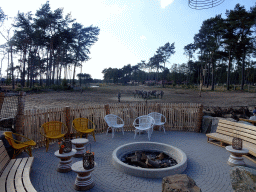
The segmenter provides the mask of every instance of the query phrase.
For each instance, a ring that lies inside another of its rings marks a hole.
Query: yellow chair
[[[82,135],[85,134],[86,134],[86,139],[88,136],[88,134],[92,134],[92,135],[94,139],[94,141],[96,141],[95,136],[95,124],[90,120],[86,118],[77,118],[73,120],[72,124],[73,128],[77,131],[80,137],[82,138]],[[92,128],[93,129],[89,129],[89,123]]]
[[[36,143],[32,140],[24,136],[14,133],[7,131],[9,132],[4,132],[4,135],[6,139],[13,148],[14,149],[14,153],[12,157],[12,159],[13,159],[24,150],[27,152],[30,157],[32,157],[32,151],[31,147],[36,145]],[[14,135],[18,138],[25,141],[20,141],[13,138],[13,134]]]
[[[46,152],[47,152],[49,147],[49,143],[51,139],[59,139],[63,138],[68,131],[68,129],[66,125],[59,121],[51,121],[43,124],[40,129],[40,133],[45,137],[46,143]]]

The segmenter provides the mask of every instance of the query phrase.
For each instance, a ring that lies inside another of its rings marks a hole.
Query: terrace
[[[133,119],[137,116],[148,113],[150,111],[160,111],[167,117],[166,134],[161,131],[154,131],[151,137],[151,142],[159,142],[177,147],[187,154],[188,162],[187,168],[184,173],[193,179],[201,190],[205,192],[218,191],[233,192],[230,179],[230,167],[227,163],[230,153],[223,148],[208,143],[205,134],[199,132],[201,117],[201,106],[197,104],[152,104],[141,104],[131,105],[133,104],[108,105],[73,108],[68,107],[45,110],[31,110],[25,111],[23,118],[25,126],[24,135],[35,140],[37,144],[37,148],[33,149],[34,161],[30,176],[31,181],[34,187],[38,191],[74,191],[74,184],[77,174],[72,171],[65,173],[61,173],[56,171],[59,160],[53,153],[59,149],[58,143],[54,142],[50,144],[49,151],[45,153],[45,143],[42,137],[38,132],[38,127],[46,121],[59,120],[70,126],[71,121],[76,117],[82,116],[87,117],[96,123],[96,143],[90,135],[88,139],[92,146],[92,150],[95,154],[96,167],[92,174],[95,185],[90,191],[108,192],[111,191],[135,191],[161,191],[162,187],[162,179],[151,179],[132,176],[119,171],[112,165],[112,154],[115,149],[122,145],[134,142],[148,142],[148,138],[147,134],[142,134],[134,139],[134,129],[131,124]],[[125,120],[125,135],[120,132],[116,132],[113,140],[110,134],[106,135],[106,125],[103,118],[109,109],[111,113],[119,114]],[[256,168],[256,164],[245,158],[246,166]],[[72,164],[83,159],[72,157]],[[21,153],[17,158],[29,156],[25,153]],[[71,133],[75,131],[70,128]]]
[[[230,167],[227,163],[230,154],[225,149],[208,143],[205,135],[201,133],[188,132],[168,131],[164,134],[158,131],[154,131],[151,138],[151,142],[159,142],[172,145],[179,148],[185,152],[188,158],[188,165],[186,170],[184,173],[191,177],[201,189],[204,192],[222,191],[229,192],[233,191],[230,180]],[[95,182],[95,186],[90,191],[94,192],[125,191],[143,192],[146,191],[161,191],[161,185],[162,179],[149,179],[128,175],[117,170],[112,164],[112,153],[118,146],[132,142],[139,142],[148,141],[147,134],[142,134],[134,140],[134,132],[125,132],[125,136],[119,131],[112,140],[111,134],[107,135],[103,133],[96,135],[96,142],[93,141],[93,137],[88,138],[92,145],[92,151],[95,152],[95,161],[97,164],[96,169],[92,172],[92,176]],[[56,171],[59,160],[53,153],[58,149],[58,144],[54,144],[50,145],[48,152],[45,152],[45,148],[43,147],[33,150],[34,161],[30,177],[33,185],[37,191],[74,191],[73,185],[77,174],[71,171],[67,173],[60,173]],[[256,168],[255,164],[245,158],[245,162],[247,166]],[[81,160],[81,158],[72,158],[73,163]],[[19,157],[27,156],[27,153],[22,153]]]

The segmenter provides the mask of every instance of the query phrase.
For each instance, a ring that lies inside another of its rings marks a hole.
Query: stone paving
[[[154,131],[151,138],[151,142],[159,142],[171,145],[179,148],[185,152],[188,158],[188,167],[184,173],[191,177],[201,189],[204,192],[229,192],[233,191],[230,182],[230,174],[229,176],[230,167],[227,163],[230,154],[225,149],[208,143],[205,134],[189,132],[166,132],[166,134],[158,131]],[[139,142],[148,141],[147,134],[142,134],[134,139],[134,132],[126,132],[123,136],[121,132],[117,132],[112,140],[111,134],[97,134],[95,143],[90,135],[88,138],[92,145],[92,151],[95,152],[95,161],[97,164],[96,169],[92,172],[92,176],[95,182],[95,187],[88,191],[95,192],[160,192],[162,179],[149,179],[132,176],[118,171],[112,166],[111,159],[113,150],[117,148],[118,146],[132,142]],[[30,177],[33,185],[38,192],[70,192],[74,191],[74,182],[77,174],[73,172],[64,173],[60,173],[56,171],[57,166],[59,159],[53,155],[58,148],[58,144],[54,144],[49,146],[49,150],[46,154],[44,147],[33,150],[34,161]],[[245,162],[248,167],[256,168],[256,164],[253,163],[245,158]],[[82,158],[72,158],[73,163],[82,160]],[[27,153],[22,153],[19,157],[27,156]]]

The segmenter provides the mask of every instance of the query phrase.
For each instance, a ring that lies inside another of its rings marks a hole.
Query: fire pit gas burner
[[[178,164],[177,161],[170,156],[165,153],[157,151],[137,151],[130,153],[126,154],[121,157],[121,161],[129,165],[137,167],[146,168],[164,168],[173,166],[177,164]]]

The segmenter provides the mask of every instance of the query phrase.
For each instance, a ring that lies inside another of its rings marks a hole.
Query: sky
[[[184,54],[184,46],[193,42],[194,35],[199,32],[201,26],[204,20],[214,17],[218,14],[222,14],[224,19],[226,10],[232,10],[238,2],[248,10],[255,5],[255,0],[226,0],[220,5],[210,9],[199,10],[191,9],[188,5],[188,0],[74,0],[70,1],[64,0],[48,0],[52,11],[59,8],[63,8],[64,15],[71,13],[72,18],[86,27],[92,25],[100,28],[100,33],[98,41],[90,48],[91,55],[89,55],[91,59],[83,64],[82,68],[77,70],[78,72],[87,73],[91,75],[93,79],[103,79],[102,71],[106,68],[121,68],[125,65],[131,64],[132,66],[137,64],[142,60],[148,61],[154,54],[158,48],[168,42],[175,44],[175,54],[171,56],[166,67],[170,68],[174,64],[180,64],[185,63],[189,60]],[[30,11],[34,14],[42,5],[46,3],[46,0],[10,0],[6,1],[1,1],[0,6],[6,15],[10,17],[15,17],[19,11],[26,13]],[[7,62],[3,59],[2,66],[2,76],[6,76],[6,71]],[[4,38],[0,36],[0,44],[6,43]],[[0,30],[6,34],[2,26]]]

